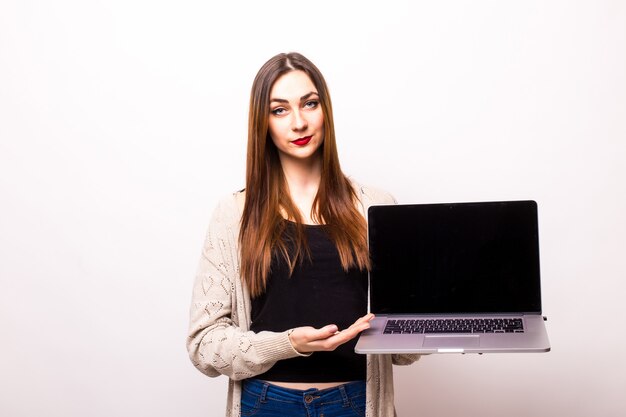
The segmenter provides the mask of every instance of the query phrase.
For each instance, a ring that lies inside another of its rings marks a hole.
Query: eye
[[[279,108],[272,109],[271,112],[274,115],[278,116],[283,115],[286,111],[286,109],[281,107],[277,107]]]
[[[317,107],[319,105],[319,101],[317,100],[310,100],[306,102],[304,106],[306,108],[313,109]]]

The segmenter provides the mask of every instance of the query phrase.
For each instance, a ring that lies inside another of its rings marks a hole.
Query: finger
[[[349,328],[359,327],[363,327],[363,325],[365,329],[370,327],[370,323],[372,319],[373,321],[374,315],[370,313],[371,314],[361,317],[354,322]]]
[[[303,335],[303,342],[307,344],[306,351],[313,351],[317,350],[330,351],[354,338],[363,331],[371,327],[370,322],[375,316],[370,313],[358,319],[349,327],[339,332],[336,325],[328,325],[319,329],[315,329],[311,327],[306,327],[306,334]]]
[[[361,333],[361,329],[351,329],[342,331],[322,342],[323,345],[326,350],[334,350],[339,346],[353,339]]]
[[[320,333],[330,335],[332,335],[338,332],[338,328],[336,325],[332,324],[330,325],[324,326],[324,327],[320,329]]]
[[[333,349],[341,344],[345,343],[359,335],[363,331],[371,327],[369,321],[363,321],[360,323],[355,323],[348,328],[341,331],[337,333],[331,337],[327,340],[330,344],[334,346]]]
[[[310,341],[322,340],[327,339],[332,336],[338,332],[338,327],[335,324],[329,325],[323,327],[319,329],[314,329],[307,335],[307,339]]]
[[[342,333],[346,333],[354,337],[363,331],[368,329],[372,326],[371,325],[369,321],[368,321],[360,323],[356,323],[352,325],[349,328],[342,330],[341,334]]]
[[[376,317],[374,315],[373,313],[369,313],[364,316],[363,316],[356,320],[354,324],[358,324],[366,322],[369,322]]]

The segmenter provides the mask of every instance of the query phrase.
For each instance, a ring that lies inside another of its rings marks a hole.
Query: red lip
[[[308,136],[306,137],[300,138],[296,140],[292,141],[292,143],[298,146],[304,146],[309,143],[312,138],[312,136]]]

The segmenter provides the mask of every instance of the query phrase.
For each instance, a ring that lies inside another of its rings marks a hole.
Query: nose
[[[305,130],[308,126],[308,123],[305,116],[301,111],[297,110],[296,109],[293,113],[292,124],[292,130],[295,131],[301,131]]]

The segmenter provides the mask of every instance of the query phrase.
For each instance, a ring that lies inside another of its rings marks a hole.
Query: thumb
[[[338,332],[338,328],[336,325],[332,324],[331,325],[327,325],[319,329],[320,334],[321,338],[326,338],[331,336]]]

